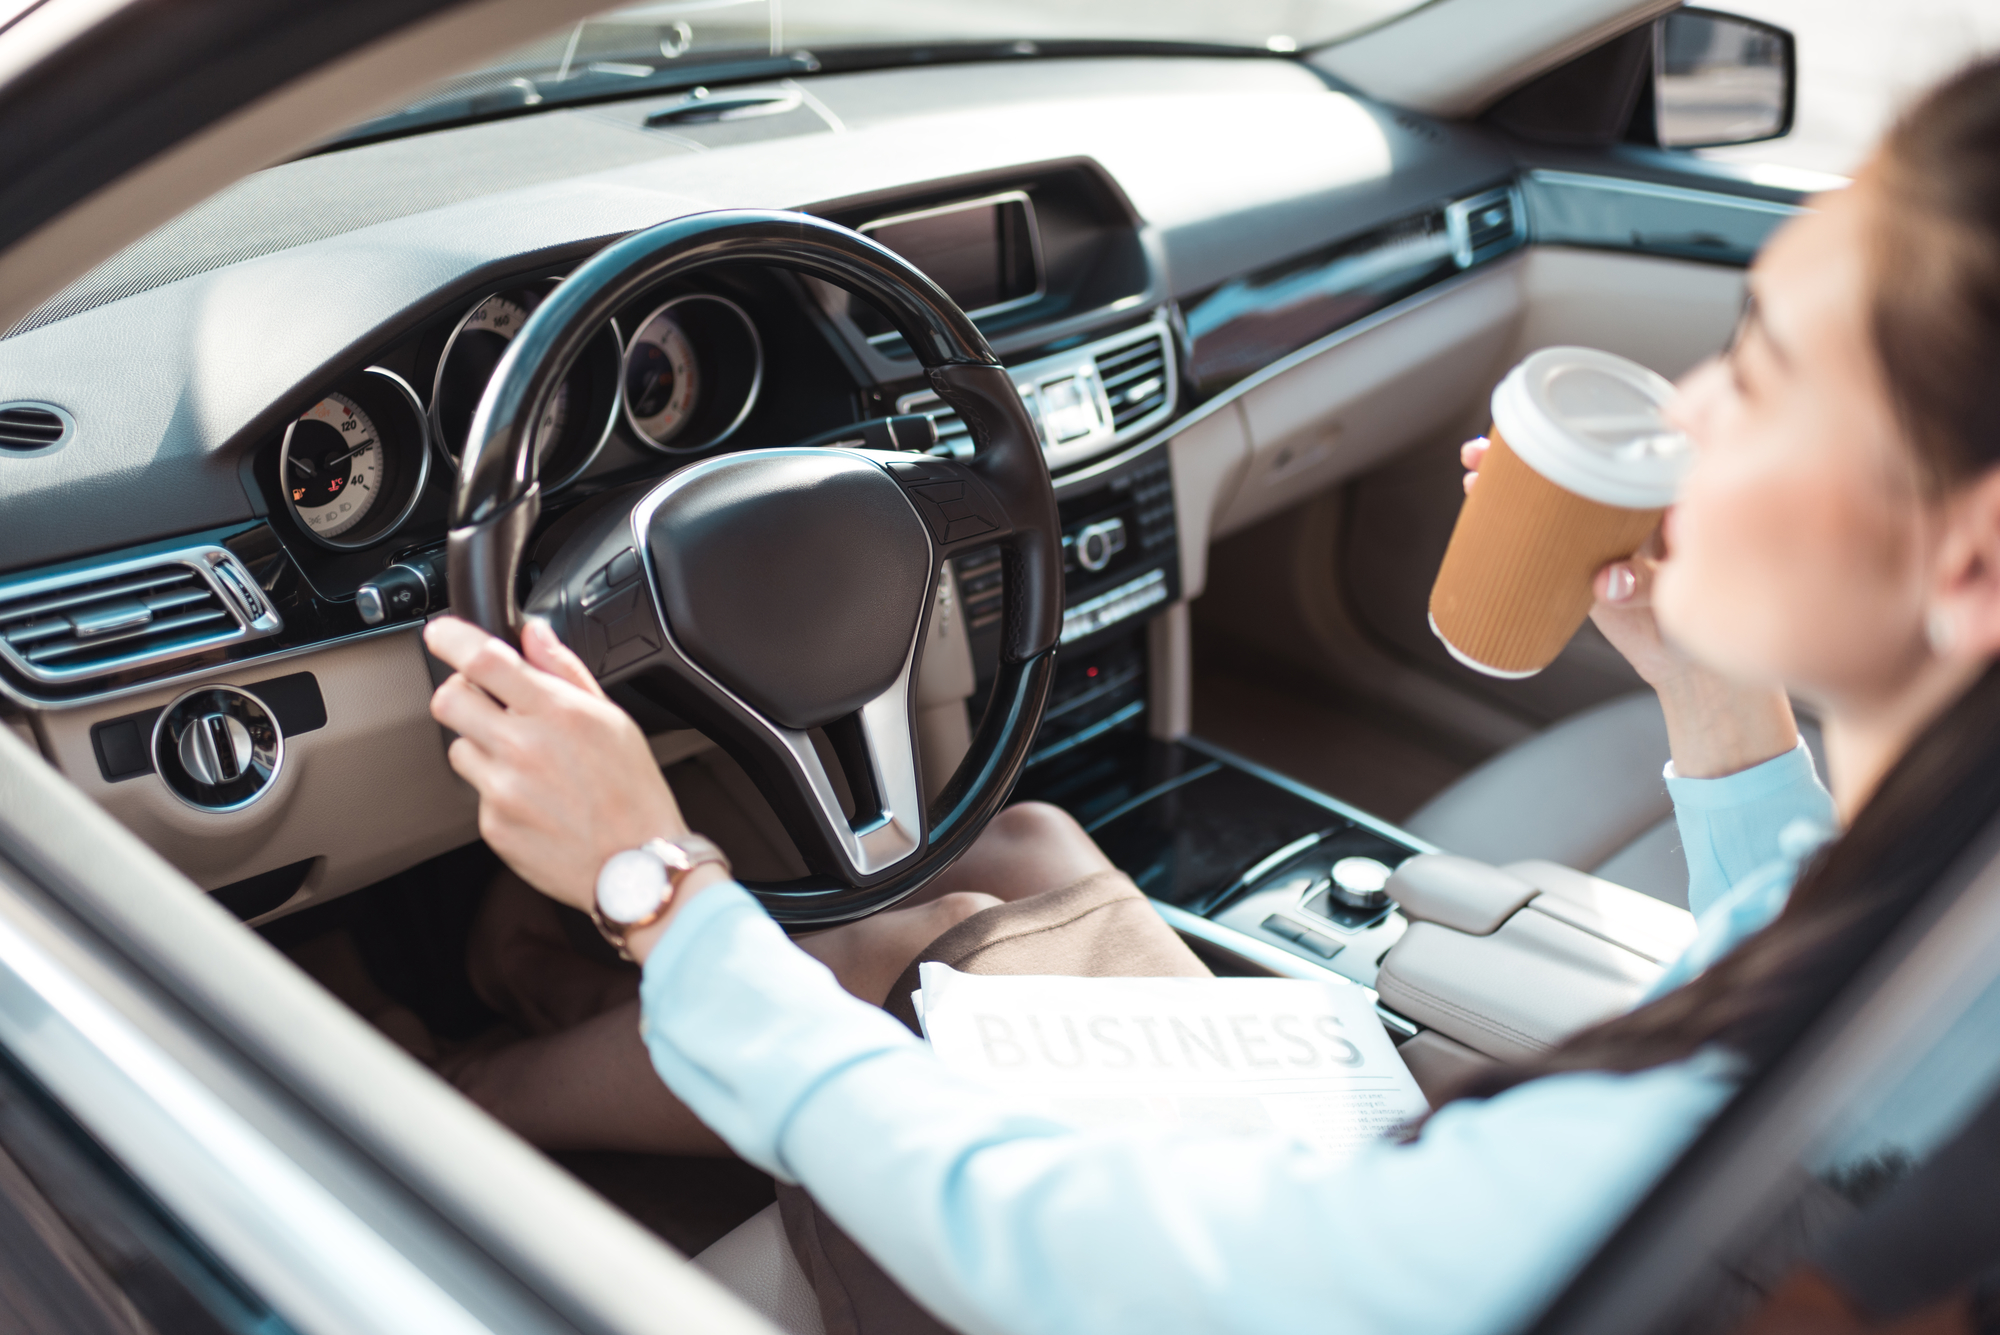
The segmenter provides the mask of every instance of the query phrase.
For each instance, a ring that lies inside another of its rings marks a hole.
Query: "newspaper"
[[[1355,984],[1267,978],[1096,978],[966,975],[937,963],[925,963],[914,999],[927,1040],[946,1065],[1080,1127],[1127,1124],[1290,1135],[1339,1160],[1426,1110],[1427,1103],[1375,1014],[1368,994]]]

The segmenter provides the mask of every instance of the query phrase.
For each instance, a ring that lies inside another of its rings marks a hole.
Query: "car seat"
[[[1406,828],[1444,850],[1501,866],[1533,858],[1554,861],[1686,908],[1688,874],[1662,773],[1670,751],[1658,698],[1649,691],[1616,699],[1567,718],[1492,757],[1436,795],[1405,822]],[[1818,725],[1802,717],[1799,724],[1823,776],[1825,765]]]

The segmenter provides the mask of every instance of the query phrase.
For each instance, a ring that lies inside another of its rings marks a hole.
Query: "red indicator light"
[[[1098,668],[1094,667],[1086,668],[1086,677],[1093,678],[1098,675]]]

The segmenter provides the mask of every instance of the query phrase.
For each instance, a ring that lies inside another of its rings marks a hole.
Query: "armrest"
[[[1469,858],[1448,854],[1423,854],[1408,859],[1399,866],[1387,883],[1387,892],[1409,920],[1435,923],[1476,937],[1490,934],[1540,893],[1535,885],[1510,872]]]
[[[1694,919],[1685,911],[1557,864],[1527,861],[1501,869],[1450,855],[1428,855],[1407,861],[1388,885],[1412,925],[1382,962],[1376,985],[1383,1002],[1412,1020],[1491,1058],[1519,1061],[1544,1051],[1576,1031],[1631,1008],[1694,934]]]

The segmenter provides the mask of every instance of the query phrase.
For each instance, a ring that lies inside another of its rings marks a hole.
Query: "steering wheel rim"
[[[829,926],[889,907],[919,889],[964,851],[1006,799],[1023,766],[1048,696],[1061,622],[1063,588],[1059,520],[1038,434],[1011,379],[976,327],[944,292],[900,256],[848,229],[801,213],[729,210],[680,218],[612,244],[572,273],[531,315],[496,368],[474,418],[454,492],[448,568],[453,612],[518,645],[523,609],[514,596],[522,557],[541,507],[531,430],[569,363],[612,314],[641,293],[716,263],[749,263],[787,269],[845,287],[878,307],[909,343],[939,396],[965,420],[976,447],[970,462],[838,450],[740,450],[679,470],[565,545],[545,570],[529,602],[580,653],[605,643],[587,585],[612,567],[592,565],[622,542],[635,552],[650,598],[631,599],[630,623],[653,619],[592,666],[602,682],[641,678],[742,762],[793,835],[812,872],[796,881],[749,885],[777,920],[795,926]],[[784,478],[804,472],[810,486],[843,488],[904,536],[893,565],[915,561],[911,532],[926,534],[930,567],[897,685],[851,713],[861,744],[860,776],[880,811],[855,814],[846,833],[806,737],[811,708],[758,697],[759,669],[724,647],[703,659],[682,641],[703,641],[685,584],[712,555],[712,544],[685,561],[673,548],[693,528],[680,495],[697,491],[743,525],[788,503],[796,521],[799,491]],[[1004,557],[1001,660],[989,703],[964,761],[935,801],[924,804],[916,755],[913,679],[944,564],[961,550],[998,541]],[[904,767],[894,724],[900,708],[910,758]],[[870,859],[868,840],[895,854],[880,866]],[[914,527],[900,517],[892,493],[917,517]]]

